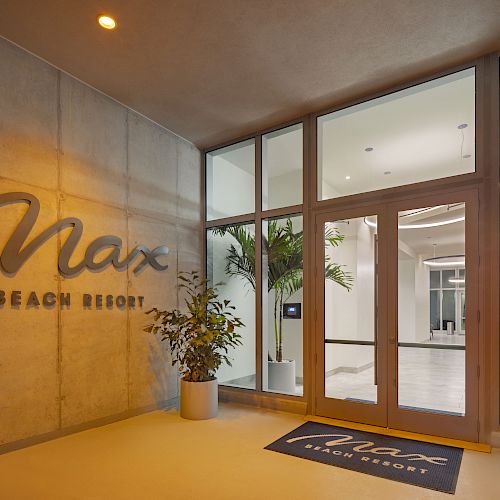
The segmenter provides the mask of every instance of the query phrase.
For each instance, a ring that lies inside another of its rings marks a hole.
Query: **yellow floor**
[[[192,499],[236,500],[241,499],[381,499],[385,500],[450,498],[473,500],[498,500],[500,496],[500,450],[495,450],[490,454],[465,450],[455,497],[424,489],[264,450],[264,446],[301,424],[305,417],[226,404],[221,406],[220,415],[216,420],[194,422],[180,419],[175,411],[158,411],[0,456],[0,500],[34,500],[83,499],[87,500]]]

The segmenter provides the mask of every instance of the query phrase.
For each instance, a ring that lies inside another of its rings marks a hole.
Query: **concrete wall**
[[[51,238],[14,277],[0,273],[0,291],[21,290],[24,298],[31,290],[73,293],[71,308],[11,308],[8,303],[0,309],[0,450],[35,437],[55,435],[164,404],[177,396],[177,373],[170,366],[164,347],[155,337],[141,331],[147,320],[143,311],[153,305],[171,307],[177,305],[176,272],[200,267],[200,152],[191,144],[0,38],[0,192],[26,191],[40,198],[41,211],[30,239],[61,218],[78,217],[84,223],[84,233],[71,262],[76,263],[92,240],[109,233],[123,239],[123,254],[139,243],[151,248],[166,244],[170,249],[167,271],[159,272],[149,267],[136,277],[131,270],[120,272],[111,267],[100,273],[85,271],[75,278],[64,279],[57,272],[57,251],[70,233],[68,229]],[[99,293],[117,295],[141,295],[145,297],[145,308],[84,310],[78,297],[83,293]],[[26,206],[10,205],[1,207],[0,252],[25,212]]]

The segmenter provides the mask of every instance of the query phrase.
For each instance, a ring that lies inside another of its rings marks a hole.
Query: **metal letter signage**
[[[159,271],[167,270],[168,265],[162,265],[157,261],[157,257],[169,254],[168,246],[160,246],[151,250],[143,245],[136,246],[124,260],[120,261],[120,255],[122,247],[122,240],[115,236],[103,236],[98,238],[88,246],[83,262],[71,267],[69,261],[82,235],[83,229],[83,224],[77,217],[66,218],[57,222],[42,232],[27,245],[25,243],[37,219],[40,209],[40,202],[36,197],[28,193],[20,192],[0,193],[0,207],[5,205],[23,203],[28,205],[28,210],[10,238],[6,244],[0,256],[0,266],[7,275],[14,276],[37,249],[53,236],[68,227],[72,227],[72,231],[60,250],[58,261],[58,268],[61,275],[68,278],[75,276],[86,268],[97,273],[112,264],[116,270],[125,270],[142,253],[142,259],[134,269],[134,274],[138,274],[147,264]],[[103,260],[96,262],[95,256],[105,248],[113,249]]]

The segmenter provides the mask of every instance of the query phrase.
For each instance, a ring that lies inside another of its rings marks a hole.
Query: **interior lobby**
[[[0,0],[0,444],[0,499],[278,499],[285,498],[438,499],[452,493],[457,499],[500,499],[500,307],[500,1],[492,0],[444,2],[286,1],[129,2]]]

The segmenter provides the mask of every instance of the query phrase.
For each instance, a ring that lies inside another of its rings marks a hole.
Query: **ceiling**
[[[472,68],[435,80],[321,117],[318,123],[318,156],[322,171],[323,189],[322,198],[347,195],[456,175],[474,171],[475,153],[474,149],[475,129],[475,84],[474,69]]]
[[[0,34],[201,147],[213,145],[339,102],[388,87],[470,59],[500,48],[500,0],[461,0],[437,2],[433,0],[387,0],[383,2],[340,0],[265,0],[211,0],[207,1],[163,0],[48,0],[1,0],[0,5]],[[96,15],[106,12],[116,17],[119,28],[110,32],[97,27]]]

